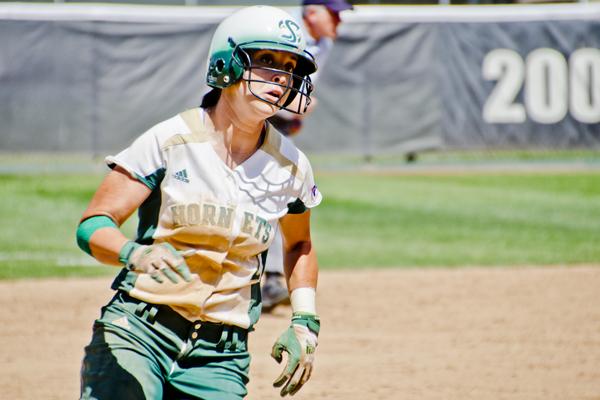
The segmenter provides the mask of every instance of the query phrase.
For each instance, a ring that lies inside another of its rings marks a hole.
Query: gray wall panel
[[[0,37],[9,39],[0,41],[0,51],[2,63],[0,78],[0,117],[3,122],[1,129],[0,146],[4,149],[27,150],[68,150],[90,148],[90,113],[93,105],[92,84],[94,76],[89,67],[90,37],[65,34],[65,24],[47,21],[39,22],[7,21],[0,21]]]
[[[169,25],[144,24],[125,26],[115,23],[96,24],[94,57],[98,76],[96,105],[97,124],[96,131],[98,138],[96,144],[99,149],[113,149],[122,147],[152,125],[183,110],[198,105],[206,89],[204,82],[205,64],[213,26],[198,26],[189,24]]]
[[[440,113],[439,102],[436,94],[437,88],[435,64],[429,61],[435,58],[435,30],[426,25],[418,24],[407,24],[384,23],[380,24],[355,24],[343,31],[318,82],[317,95],[320,105],[308,121],[305,131],[296,140],[302,147],[312,151],[328,151],[335,150],[356,153],[367,152],[372,154],[409,151],[415,148],[438,147],[440,143],[439,117]]]

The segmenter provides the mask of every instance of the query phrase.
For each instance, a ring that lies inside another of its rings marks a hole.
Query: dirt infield
[[[294,399],[397,399],[550,400],[600,399],[600,267],[584,266],[573,268],[342,271],[321,273],[319,307],[323,322],[315,372],[311,381]],[[110,278],[0,282],[0,344],[1,348],[0,397],[7,399],[75,399],[78,395],[78,373],[83,347],[89,339],[93,320],[98,316],[100,307],[110,298]],[[272,342],[287,325],[289,309],[284,308],[262,318],[251,338],[253,360],[249,399],[275,399],[279,396],[269,383],[279,374],[279,367],[268,355]]]

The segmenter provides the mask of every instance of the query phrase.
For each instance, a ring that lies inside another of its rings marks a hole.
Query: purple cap
[[[332,11],[338,13],[345,10],[349,10],[353,9],[353,6],[345,0],[303,0],[302,6],[315,5],[321,5],[325,6]]]

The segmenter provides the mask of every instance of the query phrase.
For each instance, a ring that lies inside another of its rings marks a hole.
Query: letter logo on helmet
[[[279,22],[279,27],[283,29],[284,27],[290,32],[287,34],[282,34],[281,37],[286,40],[292,43],[300,43],[302,36],[301,38],[300,28],[297,23],[292,20],[283,20]]]
[[[286,12],[278,8],[267,6],[254,6],[241,9],[223,20],[216,29],[210,45],[206,81],[210,87],[221,89],[228,87],[241,80],[246,81],[251,93],[260,100],[295,113],[302,114],[310,103],[310,96],[313,86],[309,76],[316,71],[317,67],[313,56],[305,50],[306,44],[299,24]],[[283,85],[272,82],[266,82],[283,87],[285,101],[281,104],[257,95],[252,89],[252,82],[265,82],[258,78],[254,78],[252,72],[261,69],[288,75],[287,84]],[[258,50],[284,51],[297,56],[297,64],[292,72],[253,65],[251,53]],[[244,76],[245,71],[249,72]]]

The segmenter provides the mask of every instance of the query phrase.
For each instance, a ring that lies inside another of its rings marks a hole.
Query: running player
[[[212,90],[204,96],[201,107],[184,112],[151,128],[121,153],[106,159],[112,171],[105,177],[86,210],[76,233],[79,246],[102,263],[123,267],[111,287],[117,291],[94,324],[91,342],[86,348],[81,373],[81,399],[241,399],[246,396],[250,358],[246,341],[261,312],[260,281],[263,270],[261,254],[269,247],[278,224],[285,240],[286,270],[293,312],[290,326],[273,345],[272,356],[279,362],[287,351],[287,365],[274,383],[283,395],[296,393],[310,377],[320,323],[316,314],[315,293],[318,273],[316,255],[310,239],[310,208],[319,205],[322,196],[315,186],[311,166],[304,154],[265,121],[281,107],[301,114],[310,103],[311,82],[308,76],[316,71],[314,59],[305,49],[305,40],[297,22],[282,10],[264,5],[242,9],[220,23],[212,39],[206,80]],[[139,217],[137,239],[129,240],[118,228],[137,209]]]
[[[307,49],[315,58],[318,65],[322,68],[330,53],[337,35],[337,30],[341,20],[340,13],[354,8],[345,0],[303,0],[302,7],[302,14],[303,30],[307,39]],[[282,244],[281,237],[277,232],[272,245],[269,249],[266,261],[266,270],[264,282],[262,289],[263,311],[270,312],[277,306],[281,304],[289,304],[289,293],[284,281]],[[301,131],[304,115],[282,110],[268,120],[286,136],[293,136]],[[314,108],[317,99],[313,97],[308,111]],[[318,72],[311,76],[313,83],[317,80]]]

